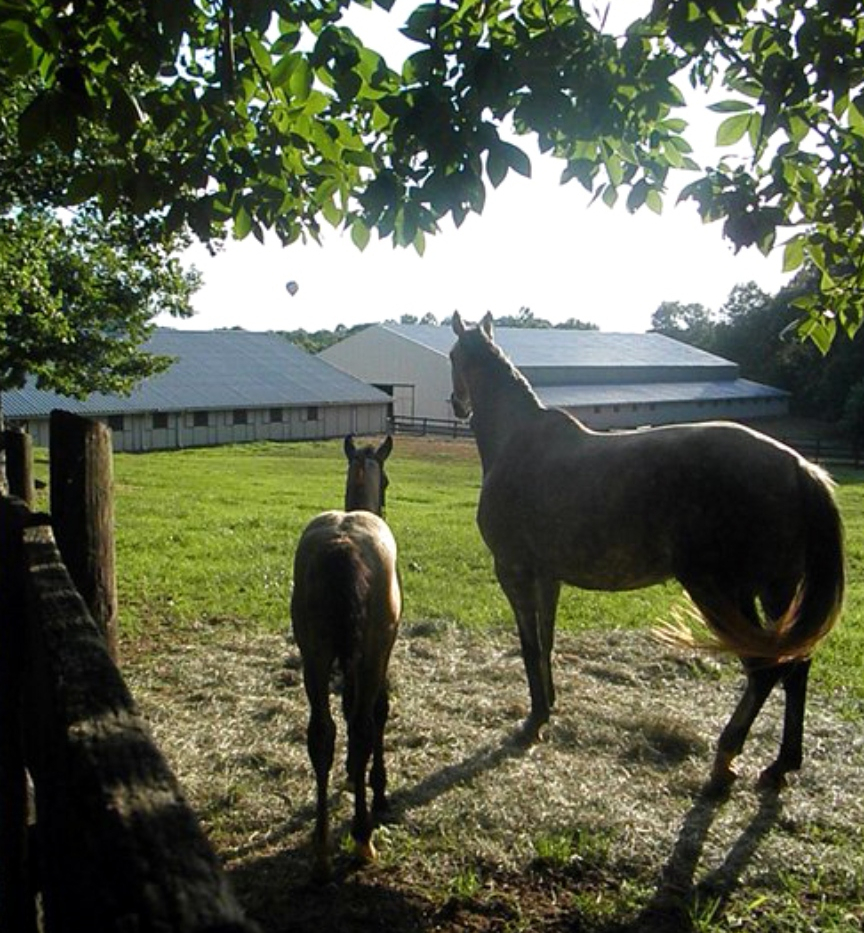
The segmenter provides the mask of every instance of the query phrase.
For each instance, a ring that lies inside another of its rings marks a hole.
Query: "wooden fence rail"
[[[470,438],[474,436],[470,426],[465,422],[461,422],[454,419],[441,419],[420,417],[392,416],[389,420],[390,429],[392,433],[420,436],[446,436],[454,438]]]
[[[47,933],[88,930],[110,933],[251,933],[254,928],[241,911],[214,852],[164,758],[150,736],[101,632],[63,562],[48,516],[33,514],[21,500],[0,497],[0,932],[29,933],[37,929],[36,894],[41,904],[40,928]],[[32,788],[32,805],[28,805],[28,786]]]

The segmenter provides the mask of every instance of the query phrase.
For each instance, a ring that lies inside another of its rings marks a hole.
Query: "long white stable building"
[[[155,330],[145,347],[149,352],[175,360],[166,371],[145,380],[128,396],[96,393],[81,401],[38,389],[31,379],[22,389],[3,392],[2,407],[7,420],[28,430],[37,445],[47,446],[51,409],[63,409],[108,423],[115,451],[140,451],[272,440],[276,441],[322,439],[355,434],[381,434],[387,430],[390,396],[299,348],[280,335],[231,330],[217,331],[185,331],[162,328]]]
[[[495,340],[529,381],[545,405],[566,409],[591,427],[603,429],[718,419],[749,421],[788,414],[789,393],[742,378],[735,363],[657,333],[629,334],[579,330],[501,328],[495,330]],[[368,327],[319,353],[320,358],[353,376],[386,392],[392,398],[393,414],[398,418],[452,419],[449,353],[456,339],[448,326],[380,324]]]

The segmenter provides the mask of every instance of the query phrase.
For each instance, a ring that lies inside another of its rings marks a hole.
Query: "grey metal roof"
[[[745,379],[701,382],[644,383],[611,385],[579,385],[540,387],[534,389],[542,402],[549,407],[566,408],[621,404],[699,403],[704,402],[761,399],[780,399],[788,397],[789,393]]]
[[[585,330],[516,328],[499,327],[494,330],[495,341],[518,368],[567,367],[619,367],[623,366],[654,367],[661,366],[730,368],[736,365],[720,357],[658,333],[613,333]],[[456,340],[450,326],[384,324],[380,326],[404,339],[420,344],[438,353],[448,354]]]
[[[391,402],[389,396],[293,345],[285,338],[276,334],[241,331],[188,331],[160,328],[155,330],[145,346],[149,352],[175,358],[176,362],[165,372],[145,380],[128,396],[95,393],[82,402],[36,388],[34,380],[29,380],[23,389],[3,392],[2,404],[4,413],[13,419],[46,415],[53,408],[62,408],[86,415],[197,409],[259,408],[283,405],[383,404]]]

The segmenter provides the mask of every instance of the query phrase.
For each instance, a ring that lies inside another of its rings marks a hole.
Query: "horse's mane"
[[[530,383],[516,367],[504,351],[483,331],[478,327],[465,333],[462,338],[463,344],[471,358],[487,368],[494,367],[504,371],[519,389],[530,396],[539,406],[543,407]]]

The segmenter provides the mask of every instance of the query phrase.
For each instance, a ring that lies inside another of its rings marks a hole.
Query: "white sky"
[[[250,330],[313,330],[432,313],[440,320],[457,309],[470,321],[490,310],[495,315],[516,314],[522,306],[555,323],[573,317],[595,323],[604,331],[640,332],[649,329],[651,316],[662,301],[696,302],[717,310],[736,284],[753,280],[770,293],[783,285],[780,249],[767,259],[753,248],[735,255],[722,239],[720,224],[702,225],[692,201],[675,207],[676,192],[695,176],[689,172],[673,177],[662,216],[643,208],[632,216],[621,204],[611,210],[600,202],[589,206],[589,196],[576,181],[562,187],[558,182],[564,163],[540,154],[528,138],[514,140],[531,155],[534,176],[528,180],[511,172],[498,190],[489,189],[483,215],[469,215],[460,229],[445,221],[439,234],[428,238],[424,257],[374,238],[362,254],[341,231],[325,229],[323,246],[296,244],[283,249],[274,237],[263,246],[251,236],[241,242],[233,241],[215,258],[196,245],[186,257],[203,273],[204,285],[193,301],[197,314],[188,321],[160,318],[161,325],[200,329],[240,326]],[[400,0],[389,17],[359,9],[354,28],[378,51],[404,50],[392,35],[413,0]],[[695,129],[696,161],[707,161],[718,115],[689,110],[684,115]],[[623,10],[628,21],[639,14],[642,0],[613,0],[612,11]],[[293,298],[285,288],[290,280],[300,286]]]

